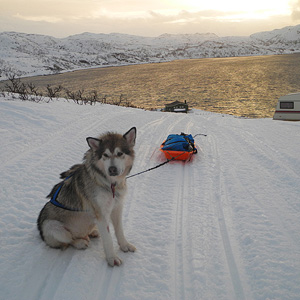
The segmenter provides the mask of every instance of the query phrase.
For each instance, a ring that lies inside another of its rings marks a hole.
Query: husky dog
[[[110,266],[121,265],[122,261],[114,252],[113,241],[109,229],[110,219],[114,227],[117,240],[121,250],[125,252],[133,252],[137,249],[127,241],[123,233],[122,218],[123,199],[126,192],[126,177],[129,173],[132,167],[134,158],[134,152],[133,148],[135,144],[136,134],[136,128],[134,127],[123,135],[115,133],[107,133],[97,138],[88,137],[87,142],[90,148],[84,155],[83,163],[75,165],[65,172],[61,173],[62,181],[55,186],[47,197],[52,199],[42,208],[37,221],[37,225],[42,239],[51,247],[63,249],[71,245],[78,249],[85,249],[89,246],[90,237],[98,237],[99,233],[102,238],[107,262]]]

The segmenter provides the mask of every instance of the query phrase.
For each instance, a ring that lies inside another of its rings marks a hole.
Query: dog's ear
[[[128,144],[132,147],[135,145],[136,133],[136,127],[132,127],[129,131],[124,134],[123,137],[127,140]]]
[[[89,137],[87,138],[86,139],[88,144],[90,148],[94,151],[96,151],[98,149],[101,142],[101,140],[95,138]]]

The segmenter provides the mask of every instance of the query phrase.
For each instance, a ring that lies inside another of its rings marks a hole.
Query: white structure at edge
[[[275,120],[289,120],[300,121],[300,93],[293,93],[281,97],[279,98],[273,118]]]

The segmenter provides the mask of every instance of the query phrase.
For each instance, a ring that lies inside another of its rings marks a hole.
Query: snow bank
[[[152,112],[106,105],[81,106],[63,101],[48,103],[34,103],[2,99],[0,101],[0,237],[0,299],[10,300],[73,299],[240,299],[299,299],[300,291],[300,155],[300,123],[276,121],[269,119],[245,119],[195,110],[190,114],[179,114]],[[88,148],[84,138],[110,130],[124,132],[133,126],[137,127],[136,161],[132,174],[151,167],[164,160],[157,150],[162,140],[170,133],[207,133],[207,137],[196,137],[199,152],[190,163],[173,162],[153,171],[127,180],[129,187],[124,213],[124,226],[128,239],[138,247],[137,253],[120,253],[114,237],[115,246],[124,263],[121,267],[109,268],[105,260],[101,239],[92,241],[88,250],[81,251],[70,248],[64,251],[50,249],[41,241],[35,224],[39,212],[46,201],[45,197],[59,178],[59,173],[81,161],[83,154]]]

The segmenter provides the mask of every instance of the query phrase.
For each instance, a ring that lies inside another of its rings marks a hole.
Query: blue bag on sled
[[[193,136],[190,134],[186,134],[182,133],[180,134],[170,134],[165,141],[161,144],[161,148],[160,149],[165,155],[167,159],[188,160],[193,154],[197,153],[197,149],[196,149]]]

